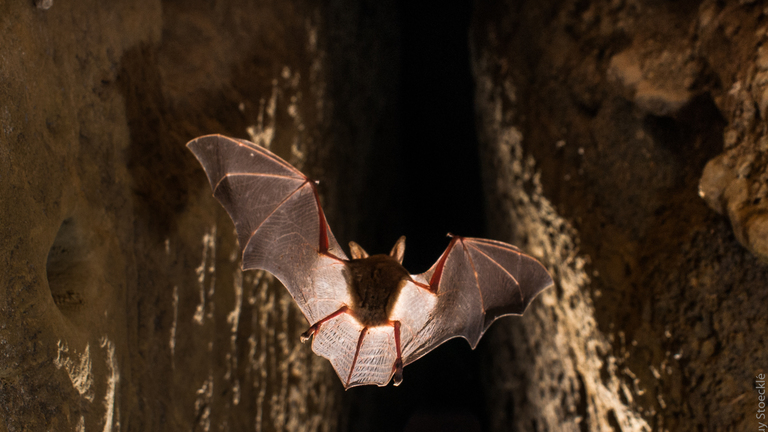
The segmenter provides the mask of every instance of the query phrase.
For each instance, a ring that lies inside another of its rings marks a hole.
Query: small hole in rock
[[[74,308],[83,304],[82,286],[84,278],[87,274],[86,255],[78,228],[73,218],[68,218],[63,221],[48,254],[46,266],[48,283],[54,303],[62,310]]]

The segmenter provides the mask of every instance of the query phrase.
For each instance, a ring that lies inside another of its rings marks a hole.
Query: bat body
[[[268,270],[285,285],[310,324],[309,329],[300,338],[305,341],[312,337],[312,351],[330,360],[345,388],[369,384],[384,386],[394,377],[395,386],[401,384],[403,368],[452,337],[464,337],[474,348],[485,331],[496,318],[506,315],[521,315],[536,295],[554,283],[543,265],[512,246],[498,241],[452,236],[448,248],[426,273],[411,275],[402,265],[406,238],[401,237],[388,255],[369,255],[356,243],[350,242],[351,260],[347,257],[333,236],[320,205],[315,183],[276,155],[250,142],[217,135],[199,137],[187,144],[203,166],[215,195],[235,223],[242,255],[242,268]]]

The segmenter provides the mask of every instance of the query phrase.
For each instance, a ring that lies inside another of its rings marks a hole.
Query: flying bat
[[[227,211],[235,225],[242,256],[242,270],[261,269],[272,273],[287,289],[311,326],[301,337],[302,342],[312,338],[312,351],[330,361],[345,388],[373,384],[385,387],[394,376],[394,384],[399,385],[403,378],[403,367],[415,361],[447,340],[456,337],[464,337],[474,349],[483,334],[494,320],[505,315],[521,315],[533,299],[554,283],[543,265],[514,246],[497,241],[452,235],[447,248],[433,266],[423,274],[412,275],[402,265],[405,247],[405,236],[399,239],[389,254],[370,255],[354,242],[350,243],[350,260],[334,238],[321,207],[316,184],[280,157],[251,142],[219,135],[207,135],[187,143],[207,174],[214,195]]]

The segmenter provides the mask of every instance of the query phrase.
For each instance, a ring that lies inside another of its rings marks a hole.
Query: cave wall
[[[354,41],[367,36],[353,26],[363,15],[376,24],[388,16],[370,13],[377,6],[358,2],[189,2],[140,0],[125,2],[3,2],[0,6],[0,221],[0,258],[5,268],[0,299],[0,430],[336,430],[343,390],[329,363],[298,342],[306,323],[287,292],[267,274],[240,271],[232,222],[213,198],[200,165],[183,145],[198,135],[217,133],[251,139],[269,148],[323,182],[320,188],[330,224],[354,229],[356,188],[336,188],[359,172],[333,160],[355,160],[355,152],[367,154],[377,140],[391,140],[397,128],[387,124],[391,88],[397,62],[380,55],[373,59],[371,47]],[[354,112],[355,125],[338,120]],[[350,234],[342,229],[336,234],[342,241]],[[361,79],[349,80],[350,69]]]
[[[427,394],[458,399],[445,389],[476,374],[426,373],[433,363],[466,369],[466,347],[447,347],[407,369],[402,387],[344,393],[329,364],[298,342],[306,323],[286,292],[267,274],[240,271],[232,223],[210,194],[203,172],[183,144],[197,136],[214,132],[250,139],[267,146],[317,179],[328,219],[338,239],[378,245],[408,229],[394,210],[398,205],[422,218],[431,216],[421,199],[402,206],[403,184],[396,181],[408,149],[388,152],[401,138],[398,125],[399,93],[399,11],[393,4],[374,2],[190,2],[137,0],[113,4],[45,1],[0,4],[0,257],[6,269],[0,300],[0,430],[251,430],[331,430],[404,423]],[[517,244],[547,264],[557,282],[521,319],[498,321],[480,346],[486,395],[469,397],[486,403],[487,419],[470,419],[493,430],[744,430],[756,427],[754,379],[766,366],[766,192],[767,169],[765,127],[768,23],[760,2],[564,1],[476,2],[470,33],[476,109],[490,236]],[[439,396],[425,401],[448,409]]]
[[[489,422],[493,430],[543,431],[548,430],[748,430],[757,428],[755,379],[768,366],[767,333],[768,268],[765,252],[765,198],[768,169],[765,142],[765,44],[768,18],[761,2],[633,1],[477,2],[471,33],[478,123],[492,235],[516,243],[543,259],[556,279],[557,288],[544,293],[521,320],[499,324],[488,335],[499,349],[486,353]]]

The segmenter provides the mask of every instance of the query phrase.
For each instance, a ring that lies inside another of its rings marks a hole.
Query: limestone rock
[[[489,331],[493,352],[486,352],[486,387],[491,430],[678,431],[749,429],[755,405],[742,395],[751,395],[755,364],[768,363],[766,315],[768,265],[759,259],[765,251],[765,129],[762,102],[766,84],[759,48],[766,40],[761,8],[708,1],[688,6],[643,2],[594,1],[477,3],[471,34],[478,120],[490,223],[495,237],[515,243],[544,261],[556,279],[556,289],[542,295],[522,319]],[[732,227],[706,204],[730,218]]]
[[[0,430],[27,430],[336,430],[342,390],[330,366],[298,341],[306,323],[287,292],[265,273],[240,271],[232,222],[212,197],[203,173],[184,143],[195,136],[218,132],[246,138],[249,125],[261,132],[262,143],[297,164],[320,165],[320,137],[329,132],[331,96],[325,71],[326,23],[317,7],[300,2],[248,5],[236,2],[179,4],[140,0],[125,2],[13,2],[1,7],[0,101],[0,260],[4,265],[0,306]]]

